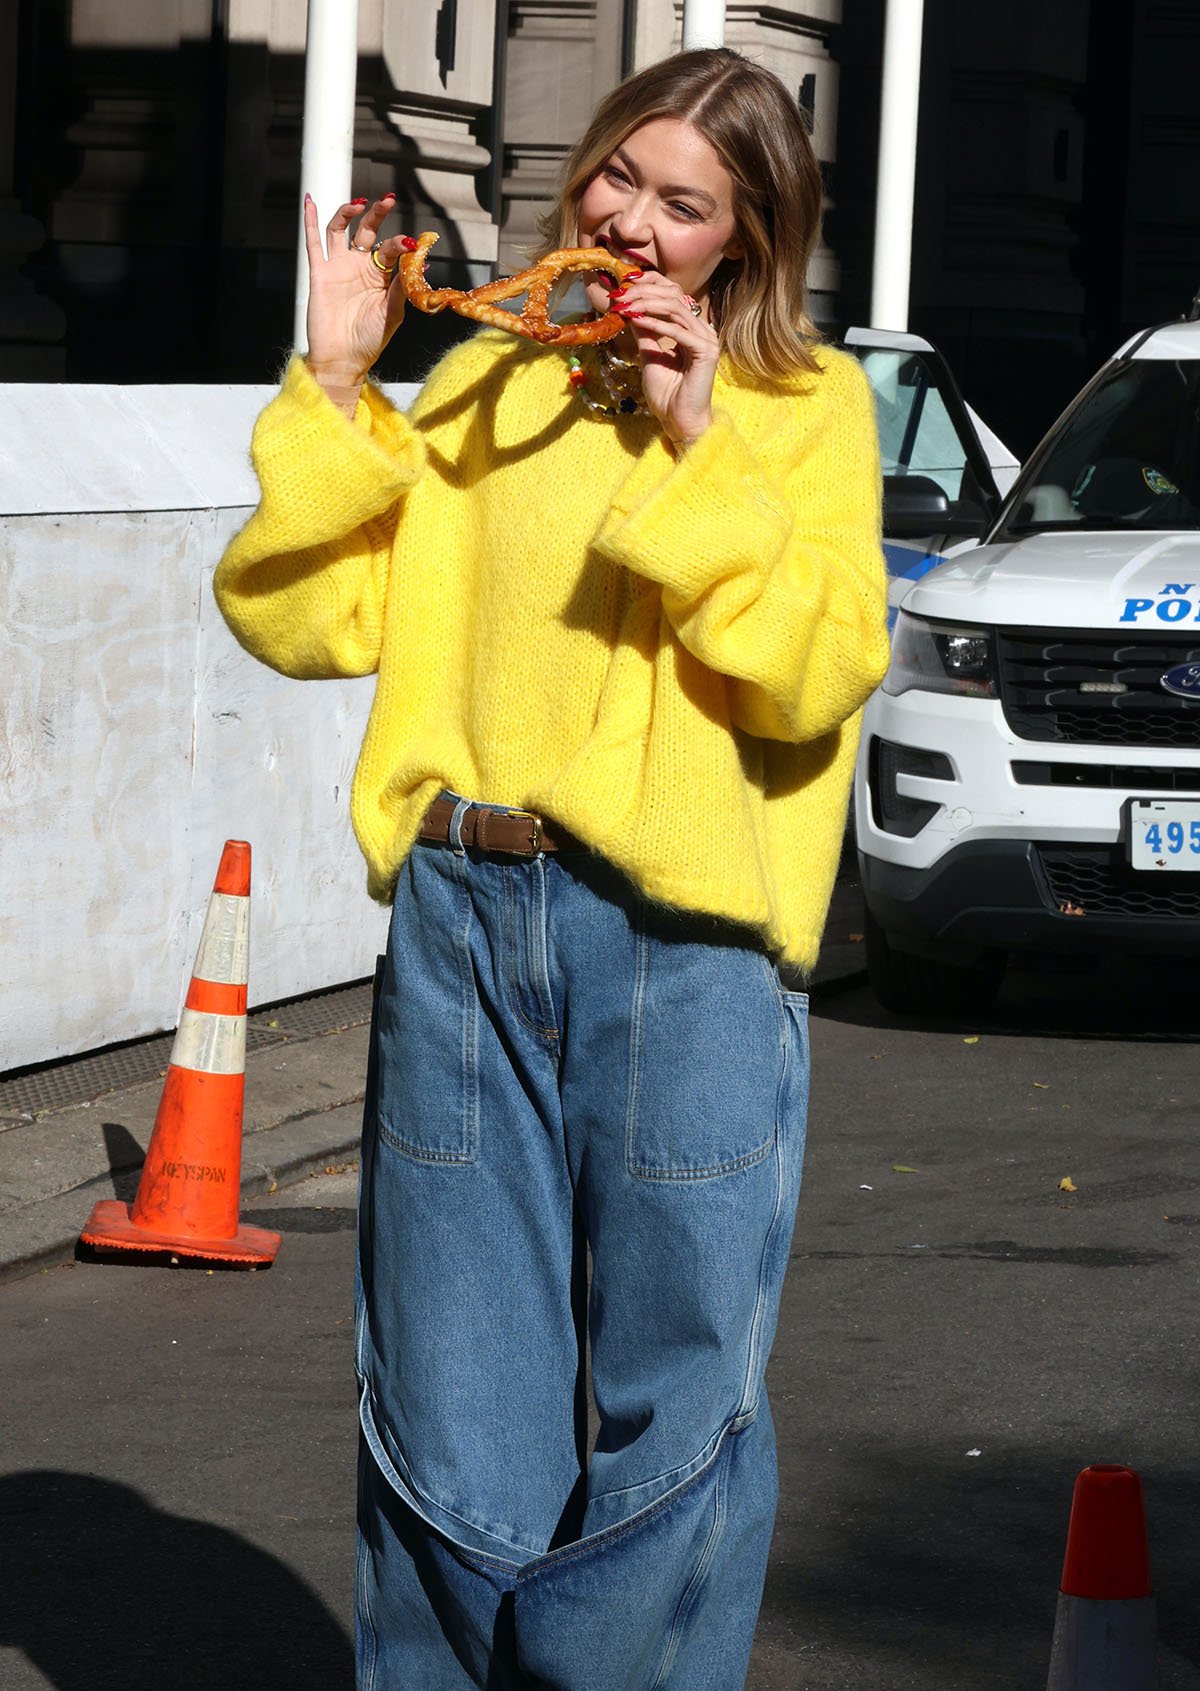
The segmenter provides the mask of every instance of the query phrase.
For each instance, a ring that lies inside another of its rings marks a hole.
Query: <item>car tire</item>
[[[1005,973],[1006,957],[1002,951],[986,951],[975,964],[966,965],[927,958],[910,953],[892,945],[886,932],[867,911],[865,919],[865,940],[868,977],[873,991],[884,1009],[897,1013],[977,1013],[991,1006]]]

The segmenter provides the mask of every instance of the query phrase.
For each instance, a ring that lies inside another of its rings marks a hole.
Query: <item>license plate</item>
[[[1129,849],[1131,866],[1136,870],[1177,872],[1182,871],[1200,871],[1200,801],[1167,801],[1136,799],[1131,802],[1129,816]]]

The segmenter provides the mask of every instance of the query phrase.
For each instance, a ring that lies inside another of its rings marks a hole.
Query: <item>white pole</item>
[[[307,347],[306,318],[308,295],[308,269],[303,228],[303,195],[312,194],[323,228],[337,207],[350,199],[356,89],[358,0],[308,0],[300,193],[301,208],[295,300],[294,345],[301,351]]]
[[[920,83],[923,0],[888,0],[884,45],[871,310],[871,327],[903,331],[907,329],[912,246],[913,210]]]
[[[725,0],[683,0],[682,51],[723,46],[725,38]]]

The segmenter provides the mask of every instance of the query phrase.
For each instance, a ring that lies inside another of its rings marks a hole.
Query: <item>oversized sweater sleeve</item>
[[[869,388],[853,359],[826,353],[826,367],[803,395],[780,395],[775,404],[794,406],[794,446],[766,466],[728,410],[717,412],[709,429],[677,463],[660,458],[635,470],[616,498],[596,541],[612,560],[662,585],[664,609],[682,644],[708,667],[728,677],[731,718],[739,728],[765,738],[803,743],[833,731],[863,704],[887,668],[886,575],[880,541],[880,479],[877,431]]]
[[[227,548],[214,576],[214,591],[223,615],[240,643],[269,666],[298,678],[369,674],[377,666],[388,568],[399,502],[421,475],[425,458],[423,441],[410,422],[376,388],[365,387],[352,420],[331,403],[299,357],[291,360],[280,392],[261,414],[252,433],[251,456],[261,486],[260,506]]]

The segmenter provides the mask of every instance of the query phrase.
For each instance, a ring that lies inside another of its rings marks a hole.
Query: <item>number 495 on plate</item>
[[[1155,801],[1133,800],[1130,809],[1130,862],[1135,869],[1176,871],[1187,870],[1200,871],[1200,801]]]

